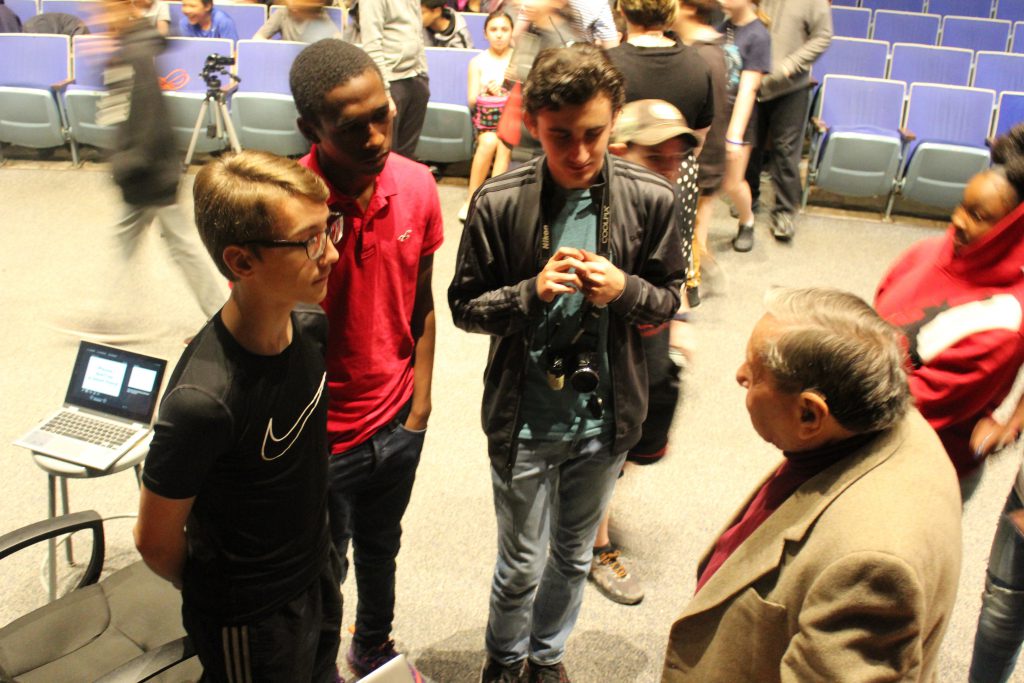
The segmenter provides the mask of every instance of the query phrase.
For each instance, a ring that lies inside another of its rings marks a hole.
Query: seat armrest
[[[95,683],[133,683],[147,681],[195,655],[195,650],[188,636],[184,636],[142,654],[117,668],[98,679]]]
[[[900,128],[899,133],[904,143],[909,142],[916,140],[916,134],[908,129],[904,128]]]
[[[105,558],[105,538],[102,519],[96,511],[88,510],[46,520],[32,524],[4,535],[0,537],[0,559],[40,542],[45,541],[80,530],[91,529],[93,534],[93,543],[91,556],[86,570],[76,588],[95,583],[99,578]]]
[[[63,92],[67,87],[69,85],[75,82],[75,78],[70,78],[53,84],[49,87],[56,93],[59,92]]]

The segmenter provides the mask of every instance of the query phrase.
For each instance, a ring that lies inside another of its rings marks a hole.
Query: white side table
[[[35,452],[32,453],[34,463],[48,474],[48,516],[53,519],[56,515],[56,490],[58,478],[60,486],[62,515],[69,514],[67,478],[83,479],[103,477],[131,468],[135,470],[137,484],[141,485],[141,475],[142,463],[147,455],[152,437],[152,432],[125,454],[109,468],[105,470],[98,470],[71,463]],[[48,559],[48,581],[49,600],[53,601],[57,597],[56,540],[52,538],[49,542]],[[66,541],[66,556],[69,563],[73,563],[73,550],[71,540],[69,537]]]

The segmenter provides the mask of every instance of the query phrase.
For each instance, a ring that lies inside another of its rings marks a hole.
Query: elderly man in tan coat
[[[768,312],[755,326],[737,380],[746,390],[746,405],[757,434],[783,451],[784,460],[744,504],[698,566],[697,592],[671,629],[662,682],[736,683],[878,681],[934,681],[941,642],[955,601],[961,556],[960,499],[956,476],[936,435],[910,403],[898,334],[858,297],[835,290],[772,290],[766,298]]]

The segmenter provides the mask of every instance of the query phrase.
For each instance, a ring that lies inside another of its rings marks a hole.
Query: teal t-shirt
[[[607,352],[608,314],[607,308],[600,309],[595,359],[600,377],[599,385],[593,393],[581,394],[572,389],[568,378],[575,358],[570,354],[566,354],[567,371],[563,390],[551,390],[546,374],[552,350],[566,349],[579,330],[585,301],[581,293],[559,295],[549,304],[534,331],[520,411],[521,425],[518,438],[551,441],[568,441],[613,433],[610,396],[611,392],[610,372]],[[551,224],[551,253],[555,253],[559,247],[568,246],[596,252],[599,206],[592,198],[590,189],[563,191],[559,199],[565,203]],[[593,394],[601,398],[604,408],[602,418],[595,418],[587,405]]]

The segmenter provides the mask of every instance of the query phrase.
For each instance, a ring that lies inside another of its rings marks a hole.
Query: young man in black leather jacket
[[[673,189],[663,178],[639,166],[607,155],[608,138],[624,97],[622,77],[597,47],[580,44],[541,52],[524,88],[525,123],[544,148],[544,156],[484,184],[473,199],[448,296],[455,324],[463,329],[492,335],[483,399],[483,425],[488,437],[498,528],[498,552],[486,639],[488,656],[481,681],[516,681],[527,661],[527,681],[569,681],[561,659],[579,610],[597,528],[628,449],[638,440],[647,405],[647,378],[637,325],[663,323],[675,314],[686,266],[675,221]]]

